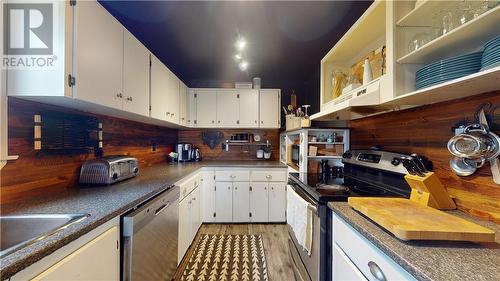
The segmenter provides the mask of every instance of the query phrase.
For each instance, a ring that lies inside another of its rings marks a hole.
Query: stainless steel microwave
[[[291,146],[290,144],[290,156],[289,163],[295,164],[296,166],[300,166],[300,146],[296,144],[292,144]]]

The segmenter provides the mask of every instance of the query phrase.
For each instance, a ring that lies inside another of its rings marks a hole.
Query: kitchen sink
[[[29,215],[0,216],[0,240],[1,244],[0,251],[0,256],[5,256],[30,244],[43,239],[59,231],[64,229],[73,224],[80,222],[91,215],[87,214],[32,214]]]

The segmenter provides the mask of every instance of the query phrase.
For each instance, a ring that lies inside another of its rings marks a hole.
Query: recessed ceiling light
[[[237,61],[238,61],[242,59],[242,55],[238,53],[239,54],[235,54],[234,57]]]
[[[246,60],[242,60],[238,65],[239,69],[242,71],[244,71],[248,69],[248,65],[249,65],[247,61]]]
[[[246,40],[242,37],[241,37],[236,41],[235,46],[238,51],[243,51],[245,49],[246,45]]]

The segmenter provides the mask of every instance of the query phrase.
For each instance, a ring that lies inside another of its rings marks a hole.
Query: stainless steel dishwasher
[[[122,258],[122,280],[131,280],[135,281],[146,280],[171,280],[174,276],[177,266],[178,240],[178,213],[179,187],[172,186],[171,188],[159,195],[122,218],[122,243],[123,247]]]

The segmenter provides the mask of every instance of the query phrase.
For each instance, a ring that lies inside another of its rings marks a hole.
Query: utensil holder
[[[445,188],[442,184],[437,176],[432,172],[427,172],[424,177],[419,176],[415,175],[405,175],[405,179],[411,188],[410,200],[418,203],[423,205],[442,210],[452,210],[457,208],[453,200],[449,195]]]

